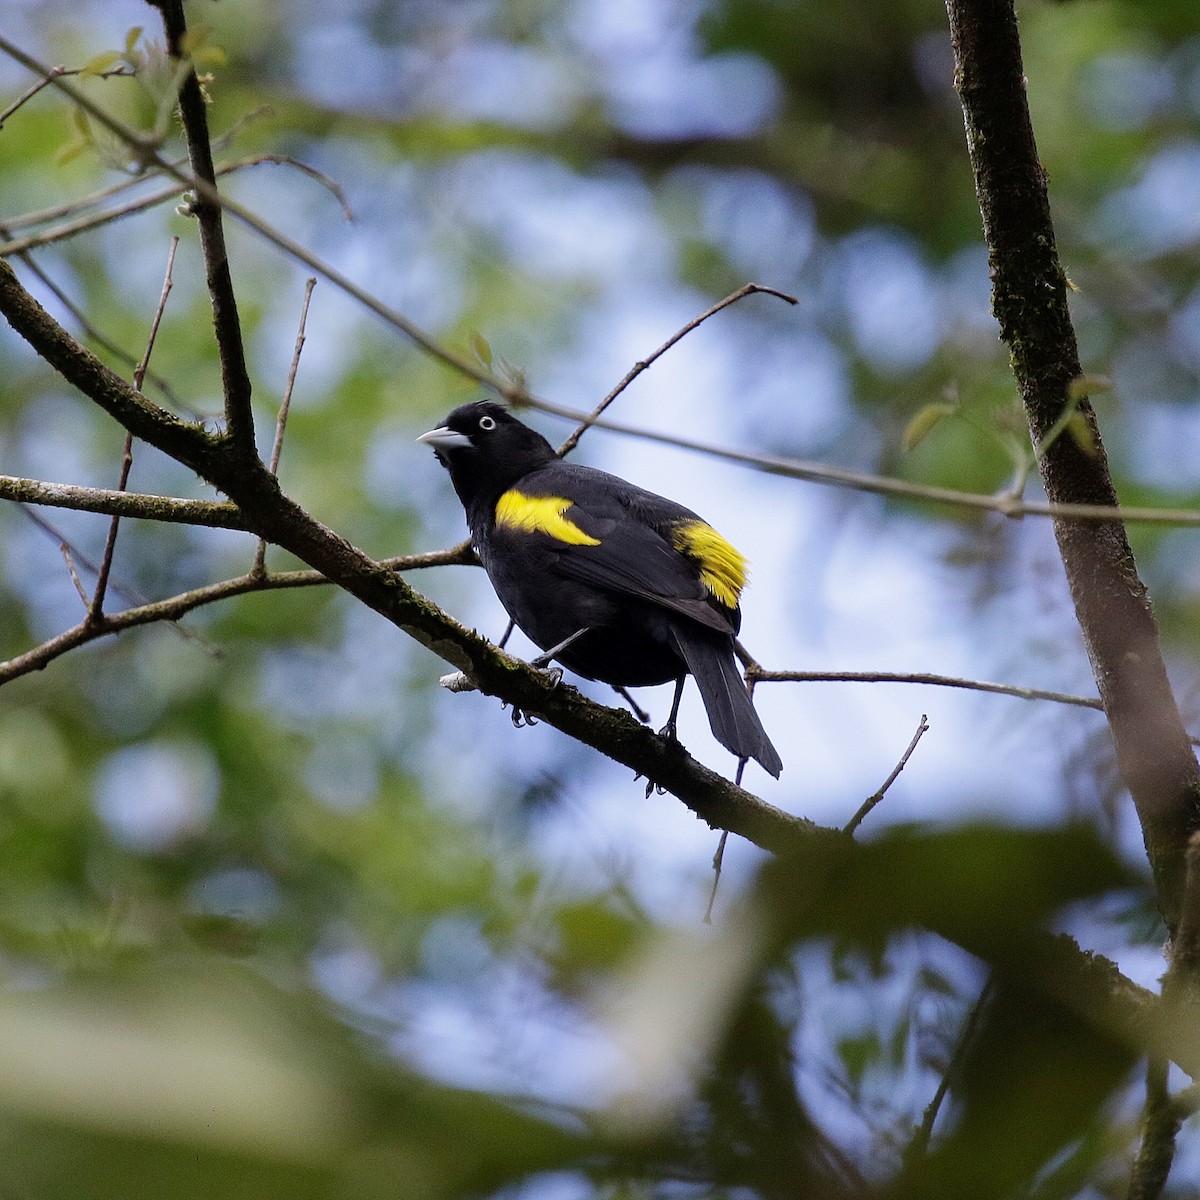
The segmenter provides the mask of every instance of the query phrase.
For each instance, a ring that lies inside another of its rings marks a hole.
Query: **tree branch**
[[[1035,446],[1041,446],[1070,401],[1072,384],[1082,373],[1067,303],[1065,277],[1057,255],[1044,171],[1039,161],[1028,108],[1016,17],[1012,0],[947,0],[960,96],[992,274],[994,311],[1008,347]],[[1172,931],[1178,925],[1187,838],[1200,824],[1200,781],[1195,760],[1169,685],[1152,613],[1120,519],[1080,523],[1058,518],[1055,531],[1078,618],[1116,746],[1118,766],[1136,804],[1164,918]],[[1058,437],[1037,460],[1047,496],[1052,504],[1118,505],[1092,407],[1082,398],[1076,409],[1091,431],[1090,438]]]
[[[198,221],[217,346],[221,364],[227,429],[233,446],[242,456],[256,456],[251,398],[252,388],[246,364],[242,334],[223,229],[222,207],[216,192],[216,177],[204,97],[194,68],[189,64],[183,75],[178,100],[193,176],[207,186],[198,190],[190,208]],[[186,24],[182,0],[146,0],[161,12],[166,34],[168,52],[173,60],[187,61]]]
[[[116,516],[131,517],[171,523],[246,531],[246,522],[235,505],[228,503],[167,497],[109,489],[85,487],[0,475],[0,500]]]

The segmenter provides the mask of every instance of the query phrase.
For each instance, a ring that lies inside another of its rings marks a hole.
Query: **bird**
[[[689,674],[695,678],[715,739],[741,760],[753,759],[777,779],[783,763],[759,719],[735,659],[734,640],[741,625],[740,596],[747,579],[746,558],[694,511],[605,471],[561,460],[545,437],[497,403],[483,399],[456,407],[438,426],[415,439],[433,448],[464,508],[472,542],[497,595],[512,621],[544,652],[531,661],[540,668],[554,661],[578,675],[609,684],[617,689],[675,683],[673,703],[663,734],[674,740],[682,689]]]

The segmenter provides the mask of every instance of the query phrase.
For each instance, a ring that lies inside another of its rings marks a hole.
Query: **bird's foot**
[[[669,742],[678,745],[679,743],[675,718],[671,718],[658,732],[658,735]]]
[[[530,663],[546,680],[552,690],[560,684],[563,678],[563,670],[559,667],[546,667],[537,658]],[[514,728],[520,728],[539,724],[534,716],[514,704],[510,715]]]
[[[540,723],[534,715],[513,704],[511,707],[510,718],[514,728],[532,727]]]
[[[562,667],[548,667],[534,659],[532,663],[547,680],[552,688],[556,688],[563,678],[564,674]]]

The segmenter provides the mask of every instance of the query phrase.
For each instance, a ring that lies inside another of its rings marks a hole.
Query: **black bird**
[[[746,581],[746,560],[726,539],[689,509],[602,471],[561,461],[545,438],[495,403],[482,401],[455,408],[440,426],[416,439],[433,447],[463,504],[475,548],[503,605],[516,624],[545,652],[534,661],[538,666],[556,660],[575,673],[622,688],[677,682],[666,734],[673,737],[684,680],[689,672],[696,680],[715,738],[739,758],[755,759],[775,778],[783,766],[757,715],[736,664],[732,640],[740,628],[739,595]]]

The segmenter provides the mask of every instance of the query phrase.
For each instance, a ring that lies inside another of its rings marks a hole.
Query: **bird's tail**
[[[736,664],[731,638],[705,630],[676,626],[673,631],[677,646],[698,686],[715,738],[739,758],[756,759],[771,776],[779,778],[783,762],[761,723]]]

